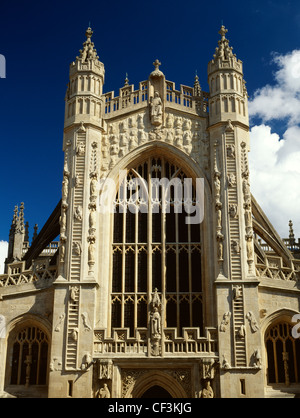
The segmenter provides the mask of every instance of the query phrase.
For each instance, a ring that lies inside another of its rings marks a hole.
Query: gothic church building
[[[197,75],[193,87],[181,85],[179,90],[165,76],[157,59],[147,80],[140,82],[137,89],[126,80],[118,95],[103,92],[105,70],[92,41],[92,30],[88,27],[83,47],[70,68],[70,76],[65,101],[62,180],[62,198],[43,227],[30,244],[23,204],[15,209],[9,237],[9,247],[4,274],[0,276],[0,393],[2,397],[137,398],[150,397],[191,398],[212,397],[219,398],[296,396],[300,391],[300,340],[295,333],[294,317],[299,311],[300,241],[295,241],[291,222],[289,239],[281,239],[251,193],[248,158],[250,148],[247,93],[243,76],[243,64],[233,53],[226,36],[227,30],[222,25],[217,48],[208,66],[209,93],[202,91]]]

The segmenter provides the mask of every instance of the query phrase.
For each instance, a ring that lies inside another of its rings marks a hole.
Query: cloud
[[[287,119],[288,124],[298,124],[300,119],[300,50],[295,50],[285,55],[273,54],[272,62],[280,68],[274,73],[275,85],[267,85],[255,91],[253,99],[249,101],[249,112],[250,116],[257,116],[264,122],[279,119]]]
[[[8,246],[8,242],[4,241],[0,241],[0,274],[3,274],[4,272],[4,262],[7,256]]]
[[[249,156],[250,171],[252,192],[274,226],[282,237],[288,237],[289,230],[288,225],[289,220],[293,220],[295,237],[300,237],[300,214],[299,210],[300,204],[300,51],[296,50],[284,55],[274,54],[272,60],[277,66],[277,70],[274,74],[274,84],[264,86],[255,92],[253,98],[249,102],[249,111],[250,119],[260,120],[261,124],[253,126],[250,131],[251,149]],[[272,125],[281,120],[281,136],[272,130]]]
[[[298,128],[298,135],[296,138],[292,135],[297,135],[296,129],[288,130],[284,134],[285,139],[280,140],[279,135],[271,132],[271,127],[263,124],[252,128],[250,133],[251,143],[251,151],[249,154],[249,160],[250,176],[252,193],[282,238],[288,238],[289,227],[288,226],[289,220],[293,221],[296,238],[300,237],[300,218],[299,214],[300,200],[300,145],[298,153],[293,154],[289,152],[294,147],[289,144],[298,137],[300,137],[300,128]]]

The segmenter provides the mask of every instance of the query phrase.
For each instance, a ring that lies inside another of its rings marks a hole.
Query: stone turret
[[[259,333],[254,332],[250,335],[246,318],[259,318],[258,299],[258,282],[255,276],[254,259],[253,232],[248,155],[249,147],[249,129],[247,95],[243,73],[242,62],[235,57],[226,37],[227,30],[223,25],[219,32],[221,36],[212,61],[208,65],[208,80],[210,89],[209,102],[209,131],[210,137],[214,204],[215,218],[215,233],[216,273],[217,310],[219,329],[219,349],[223,356],[223,362],[221,366],[221,384],[228,391],[226,396],[230,397],[230,388],[234,386],[235,379],[243,380],[245,370],[249,374],[247,380],[248,386],[256,373],[256,379],[262,379],[262,375],[253,365],[251,356],[261,344]],[[233,373],[228,372],[228,364]],[[243,303],[247,299],[247,306]]]
[[[60,222],[60,244],[58,277],[55,283],[56,287],[54,300],[54,317],[61,315],[63,305],[65,318],[72,318],[66,326],[65,334],[53,332],[53,356],[58,358],[63,354],[57,349],[65,338],[65,351],[63,355],[63,369],[69,372],[86,372],[82,365],[82,352],[87,359],[92,351],[93,334],[86,335],[84,339],[80,340],[76,336],[83,331],[82,327],[85,323],[87,330],[93,322],[94,310],[91,302],[95,296],[96,279],[99,266],[96,260],[97,246],[99,241],[97,237],[98,217],[96,209],[97,186],[99,181],[100,157],[102,149],[102,138],[104,123],[103,118],[105,111],[102,93],[104,80],[104,65],[100,62],[94,44],[91,40],[93,32],[89,27],[86,32],[87,39],[83,44],[80,54],[70,66],[70,77],[66,97],[64,133],[64,160],[62,190],[62,200]],[[49,388],[49,397],[55,392],[56,380],[61,374],[52,372],[50,377]],[[81,312],[83,306],[85,311]],[[81,316],[85,318],[84,323]]]
[[[233,48],[229,46],[229,42],[225,35],[228,31],[223,25],[219,32],[222,38],[218,42],[218,46],[215,51],[213,58],[208,65],[208,80],[210,91],[210,98],[209,102],[210,114],[210,125],[230,119],[248,125],[248,116],[247,93],[243,76],[243,64],[232,51]]]
[[[93,32],[90,26],[86,31],[87,40],[83,44],[83,48],[79,50],[80,54],[70,65],[70,70],[69,74],[70,78],[66,94],[65,121],[65,128],[75,123],[87,122],[99,125],[103,109],[103,104],[101,99],[103,88],[105,71],[103,63],[99,61],[99,57],[95,48],[94,44],[91,40]]]

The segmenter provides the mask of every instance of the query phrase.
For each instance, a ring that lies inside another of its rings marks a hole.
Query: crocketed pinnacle
[[[197,74],[195,75],[194,88],[194,96],[201,96],[201,87],[199,82],[199,78]]]
[[[83,49],[79,50],[80,54],[79,58],[82,62],[86,62],[88,60],[97,60],[100,58],[98,57],[96,47],[95,49],[94,44],[91,40],[93,33],[92,28],[88,27],[85,34],[87,39],[83,44]]]
[[[290,219],[289,224],[289,236],[290,244],[293,245],[295,241],[295,237],[293,227],[293,223]]]
[[[221,36],[221,40],[218,41],[218,46],[215,51],[214,58],[215,59],[227,60],[231,58],[236,56],[231,52],[233,48],[229,46],[229,41],[225,36],[228,31],[225,27],[226,26],[222,25],[220,31],[218,32]]]
[[[17,204],[15,207],[14,212],[10,233],[11,234],[18,232],[24,233],[25,232],[24,217],[24,203],[22,202],[20,206],[20,213]]]

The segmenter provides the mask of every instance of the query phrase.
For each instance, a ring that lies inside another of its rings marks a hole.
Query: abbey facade
[[[289,239],[281,239],[251,193],[248,159],[250,147],[247,93],[243,76],[243,64],[233,53],[226,36],[227,31],[222,25],[217,49],[208,65],[209,92],[202,91],[197,75],[193,87],[182,85],[178,91],[174,83],[167,80],[157,59],[148,78],[135,89],[126,80],[117,97],[113,92],[103,93],[105,70],[92,41],[92,30],[88,27],[85,41],[79,55],[70,66],[70,77],[66,96],[63,150],[62,198],[44,226],[30,244],[23,204],[15,209],[9,239],[9,247],[4,276],[0,275],[0,392],[2,396],[83,398],[98,397],[128,398],[157,397],[188,398],[213,397],[217,398],[295,396],[300,392],[300,343],[295,316],[299,311],[300,241],[295,241],[291,223]]]

